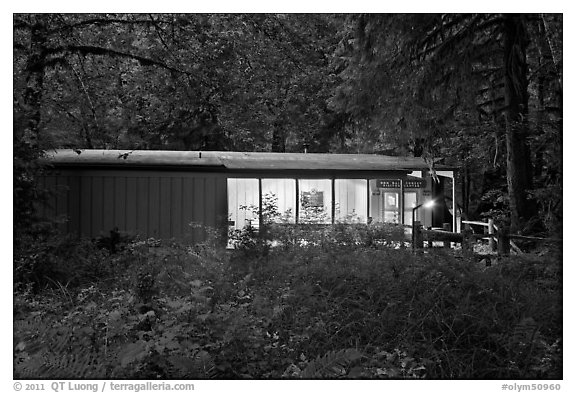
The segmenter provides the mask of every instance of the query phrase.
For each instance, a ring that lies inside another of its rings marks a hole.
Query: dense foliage
[[[49,148],[89,148],[280,151],[341,152],[361,152],[423,156],[432,165],[437,158],[461,166],[458,196],[464,211],[471,219],[486,214],[510,221],[515,231],[541,232],[561,230],[562,203],[562,14],[506,15],[494,14],[340,15],[318,14],[159,14],[15,14],[14,19],[14,140],[29,144],[33,156]],[[21,148],[15,149],[15,168],[31,156]],[[25,200],[18,182],[15,200]]]
[[[256,245],[232,252],[216,247],[213,240],[193,247],[150,240],[129,242],[117,253],[96,249],[94,244],[57,240],[29,251],[15,294],[14,313],[15,378],[442,378],[562,378],[561,266],[556,255],[505,258],[487,267],[473,259],[464,259],[456,253],[438,252],[419,255],[384,244],[349,246],[367,236],[345,227],[326,226],[320,235],[312,234],[302,242],[264,250]],[[34,263],[43,257],[51,262],[41,266]],[[32,280],[28,274],[43,273]]]

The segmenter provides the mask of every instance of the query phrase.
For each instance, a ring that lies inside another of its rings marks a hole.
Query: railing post
[[[495,232],[494,225],[494,220],[490,218],[489,220],[488,218],[488,226],[489,242],[489,246],[491,251],[496,251],[496,242],[493,236],[494,236]]]
[[[451,232],[451,224],[449,223],[443,223],[443,230],[449,232]],[[444,248],[451,248],[451,243],[452,242],[444,240]]]
[[[422,226],[420,222],[421,221],[414,221],[413,224],[413,249],[422,249],[423,247],[423,239]]]
[[[510,247],[509,226],[508,228],[507,226],[502,228],[502,229],[498,231],[498,255],[503,256],[508,256],[510,253]]]

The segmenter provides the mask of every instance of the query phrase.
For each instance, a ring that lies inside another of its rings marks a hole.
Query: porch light
[[[423,205],[424,208],[430,208],[434,206],[435,202],[436,201],[432,199],[432,200],[425,202]]]

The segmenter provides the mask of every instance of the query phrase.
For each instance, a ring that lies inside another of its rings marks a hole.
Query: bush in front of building
[[[77,286],[63,284],[63,288],[41,288],[36,294],[22,286],[15,291],[14,368],[16,378],[164,378],[168,379],[233,378],[481,378],[517,379],[561,378],[562,351],[561,262],[540,257],[511,257],[487,267],[440,250],[422,255],[391,247],[351,247],[342,243],[358,237],[358,233],[334,233],[326,231],[309,240],[324,238],[323,243],[271,248],[269,253],[247,270],[237,269],[235,256],[242,253],[223,249],[210,240],[196,246],[152,239],[133,240],[115,254],[95,253],[101,264],[114,270],[102,280],[77,280]]]

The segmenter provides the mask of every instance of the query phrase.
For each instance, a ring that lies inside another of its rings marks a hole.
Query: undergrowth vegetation
[[[225,250],[216,236],[201,244],[191,246],[151,239],[130,241],[112,253],[91,243],[54,236],[21,252],[15,260],[14,314],[14,378],[161,378],[165,379],[244,378],[562,378],[562,358],[561,259],[554,255],[510,257],[496,261],[489,267],[445,249],[415,254],[393,242],[374,241],[378,234],[364,226],[335,226],[304,231],[295,226],[278,226],[273,230],[286,238],[275,247],[251,231],[239,234],[241,241],[237,250]],[[395,229],[379,228],[391,235]]]

